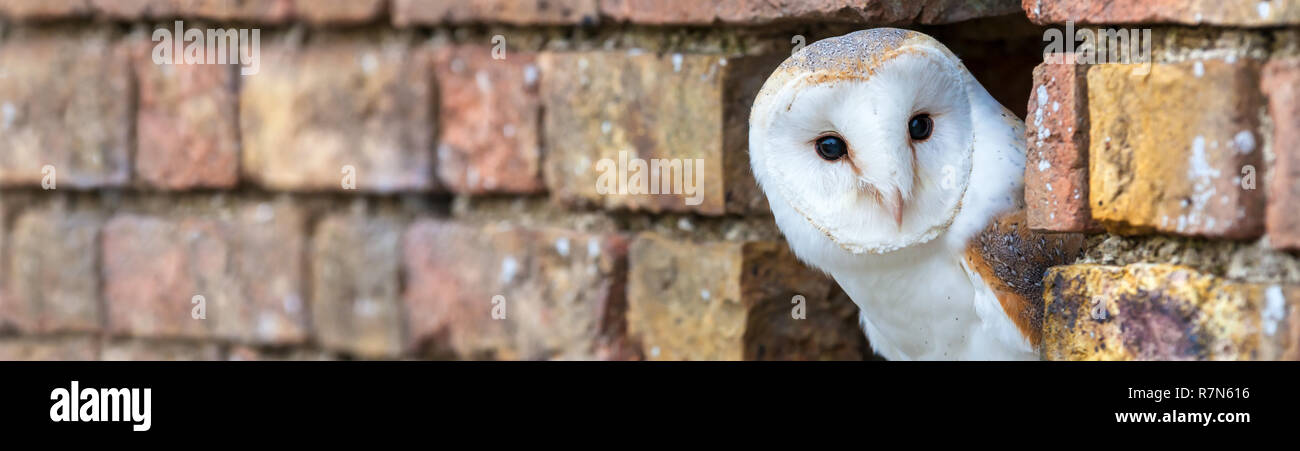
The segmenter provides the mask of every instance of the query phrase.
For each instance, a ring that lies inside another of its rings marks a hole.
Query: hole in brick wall
[[[1003,105],[1023,119],[1027,112],[1027,105],[1032,88],[1032,73],[1035,66],[1042,62],[1043,34],[1045,28],[1033,24],[1023,15],[1006,16],[973,20],[949,25],[920,27],[916,30],[929,34],[943,43],[960,58],[977,80]]]

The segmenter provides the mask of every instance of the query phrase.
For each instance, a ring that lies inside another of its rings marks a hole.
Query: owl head
[[[751,110],[749,144],[752,171],[770,202],[776,221],[798,255],[808,261],[808,246],[837,246],[850,254],[885,254],[935,239],[950,226],[960,209],[970,176],[974,139],[969,83],[975,83],[957,57],[932,37],[906,30],[883,28],[860,31],[819,41],[800,50],[781,64],[765,82]]]

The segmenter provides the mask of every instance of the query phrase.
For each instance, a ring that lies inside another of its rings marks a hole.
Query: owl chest
[[[998,352],[1001,346],[988,340],[987,326],[976,311],[977,291],[959,263],[954,260],[933,258],[919,261],[899,262],[895,265],[876,265],[856,272],[848,277],[837,277],[838,282],[861,309],[862,326],[876,352],[892,360],[1006,359]]]

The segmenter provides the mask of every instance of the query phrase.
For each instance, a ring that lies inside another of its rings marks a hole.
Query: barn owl
[[[1042,276],[1047,267],[1071,262],[1081,247],[1081,237],[1035,233],[1024,223],[1023,182],[1026,143],[1023,122],[1002,106],[976,81],[956,56],[934,38],[912,31],[885,28],[866,30],[816,42],[794,53],[769,76],[755,100],[750,115],[749,147],[752,171],[769,201],[776,223],[797,257],[833,277],[860,308],[860,322],[875,352],[890,360],[1038,360],[1042,312]]]

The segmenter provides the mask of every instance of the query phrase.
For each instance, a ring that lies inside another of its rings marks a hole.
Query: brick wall
[[[1300,359],[1300,262],[1293,253],[1300,249],[1300,196],[1296,165],[1300,158],[1300,100],[1295,93],[1300,83],[1300,4],[1288,1],[1214,2],[1183,0],[1150,3],[1093,1],[1059,2],[1024,0],[1024,9],[1034,23],[1059,26],[1071,21],[1092,29],[1151,29],[1150,63],[1091,64],[1077,52],[1064,57],[1079,64],[1043,64],[1036,68],[1027,122],[1029,150],[1026,193],[1031,226],[1053,231],[1090,233],[1090,249],[1079,264],[1051,269],[1046,278],[1045,358],[1051,359]]]
[[[944,41],[1001,102],[1030,120],[1029,215],[1036,228],[1091,233],[1086,260],[1048,275],[1047,358],[1295,358],[1299,323],[1289,302],[1300,279],[1300,222],[1287,212],[1300,195],[1300,112],[1296,103],[1297,5],[1274,0],[1268,13],[1179,0],[1128,10],[1103,2],[841,0],[676,2],[626,0],[470,1],[416,0],[0,0],[0,359],[873,359],[857,324],[856,309],[831,279],[798,263],[783,244],[746,164],[748,106],[767,74],[798,45],[872,26],[914,27]],[[1129,77],[1125,65],[1040,65],[1043,27],[1068,21],[1154,27],[1156,62],[1148,78]],[[238,65],[155,65],[152,33],[179,20],[189,27],[260,29],[259,71],[242,76]],[[696,205],[682,195],[632,196],[598,192],[596,164],[632,149],[631,157],[698,160],[705,191]],[[1245,164],[1258,169],[1258,190],[1234,189]],[[1091,320],[1092,299],[1102,299],[1110,317]],[[806,318],[792,319],[793,299],[803,299]],[[205,306],[204,319],[193,318],[196,299]]]

